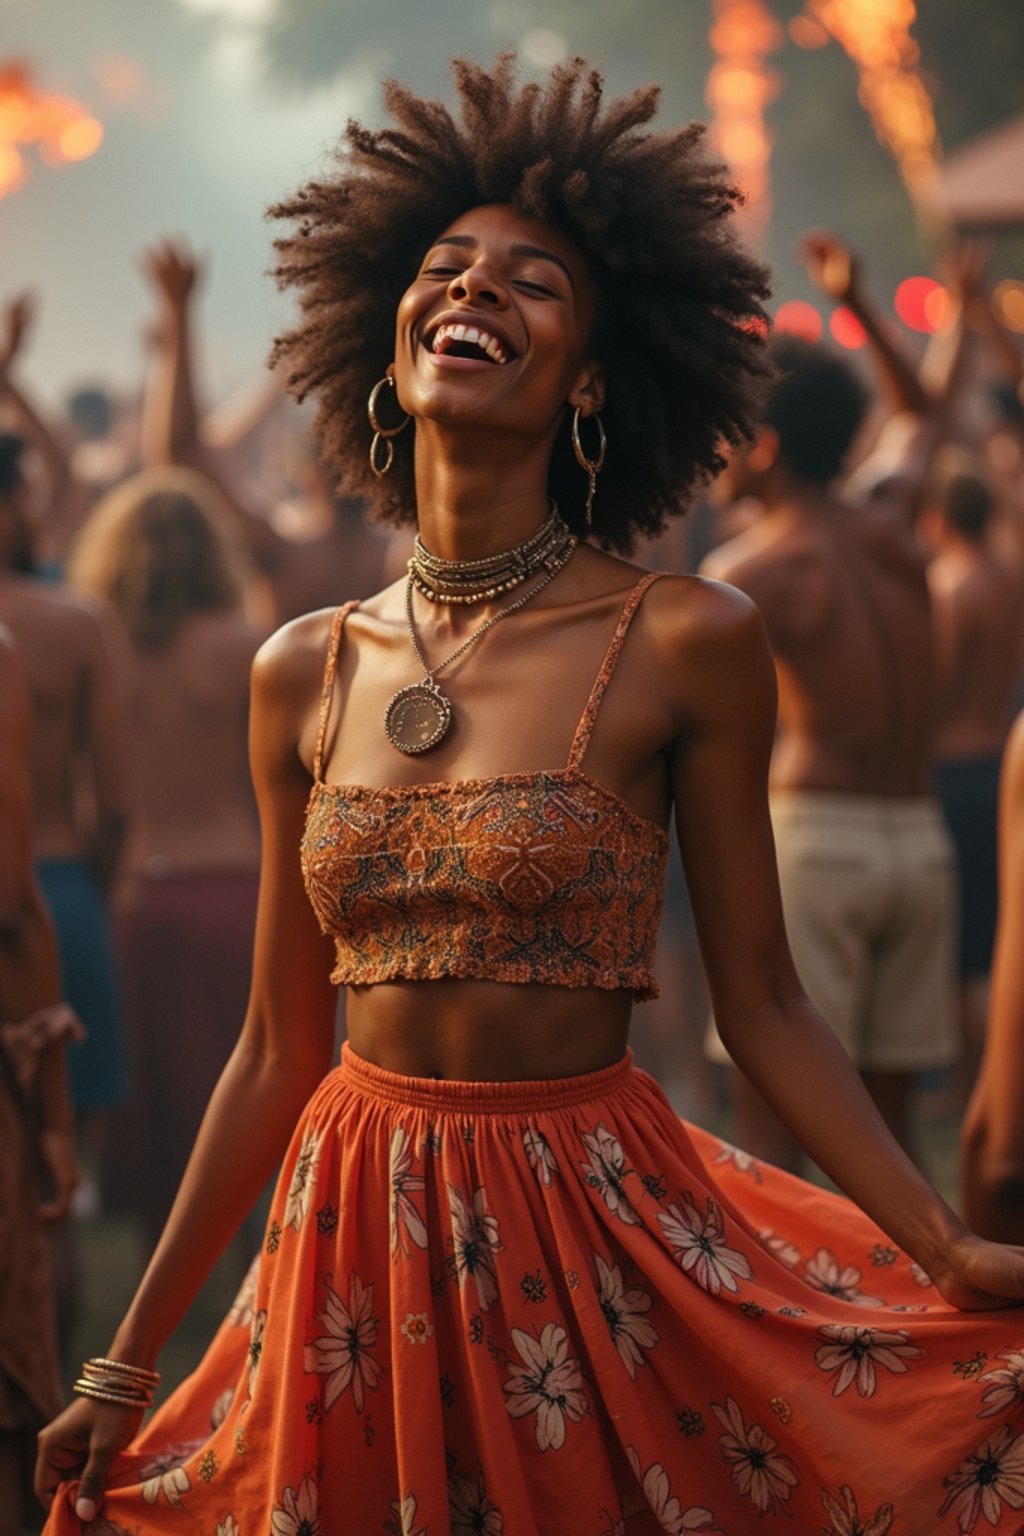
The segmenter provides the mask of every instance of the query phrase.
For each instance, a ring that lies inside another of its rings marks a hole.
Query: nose
[[[455,301],[487,305],[499,309],[506,308],[508,301],[508,291],[483,259],[478,259],[450,282],[448,290],[449,297]]]

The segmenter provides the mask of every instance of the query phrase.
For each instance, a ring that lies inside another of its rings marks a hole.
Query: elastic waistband
[[[345,1041],[342,1046],[339,1073],[343,1082],[360,1095],[403,1106],[453,1112],[504,1114],[554,1110],[601,1098],[621,1091],[633,1075],[633,1054],[630,1048],[620,1060],[604,1068],[574,1076],[516,1081],[469,1081],[408,1076],[385,1069],[357,1055]]]
[[[772,818],[777,821],[803,817],[821,824],[844,822],[895,828],[927,827],[941,821],[941,811],[937,799],[931,795],[896,797],[839,793],[817,790],[781,790],[771,792],[769,799]]]

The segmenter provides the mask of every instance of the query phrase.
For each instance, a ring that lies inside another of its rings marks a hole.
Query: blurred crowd
[[[0,313],[0,1029],[0,1291],[11,1300],[0,1320],[0,1510],[14,1509],[20,1440],[56,1403],[56,1357],[39,1335],[49,1269],[63,1335],[77,1305],[74,1223],[101,1209],[129,1216],[150,1246],[164,1223],[207,1099],[245,1013],[260,846],[246,757],[248,671],[262,637],[303,612],[366,596],[404,573],[411,535],[372,527],[322,470],[306,417],[271,374],[210,409],[196,375],[196,303],[203,267],[184,245],[165,240],[143,256],[153,306],[143,399],[96,385],[76,391],[58,416],[34,399],[24,380],[36,300],[10,295]],[[823,298],[852,310],[867,334],[869,367],[790,336],[772,338],[779,381],[764,405],[760,429],[689,516],[636,556],[642,566],[702,573],[744,588],[761,609],[777,663],[781,721],[770,787],[787,928],[808,993],[841,1037],[896,1135],[914,1154],[912,1105],[923,1074],[941,1072],[945,1091],[963,1110],[962,1208],[982,1234],[1024,1242],[1024,1120],[1014,1095],[1024,1031],[1024,718],[1012,724],[1024,701],[1024,358],[989,303],[981,252],[958,249],[944,273],[955,317],[920,356],[874,307],[860,261],[836,238],[814,234],[799,254]],[[681,868],[673,866],[658,968],[663,996],[636,1013],[635,1050],[690,1118],[706,1122],[727,1090],[738,1142],[750,1154],[798,1168],[796,1144],[724,1059],[710,1014]],[[51,1240],[42,1246],[33,1181],[36,1173]],[[239,1261],[259,1243],[255,1228],[239,1235]]]

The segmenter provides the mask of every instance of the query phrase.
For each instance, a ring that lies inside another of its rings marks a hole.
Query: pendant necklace
[[[566,539],[543,560],[544,574],[528,591],[480,625],[457,649],[434,667],[429,665],[417,635],[413,612],[414,574],[410,571],[406,586],[406,611],[407,627],[414,651],[424,671],[423,681],[404,687],[395,694],[387,706],[384,724],[388,739],[397,750],[411,756],[426,751],[438,744],[448,732],[453,718],[452,703],[435,682],[436,675],[464,654],[494,626],[521,609],[544,589],[567,562],[577,544],[576,537],[566,530]]]

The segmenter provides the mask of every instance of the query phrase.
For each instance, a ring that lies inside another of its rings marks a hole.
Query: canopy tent
[[[1023,113],[971,140],[947,157],[940,170],[933,197],[937,210],[954,226],[963,229],[1002,229],[1024,226],[1024,117]]]

